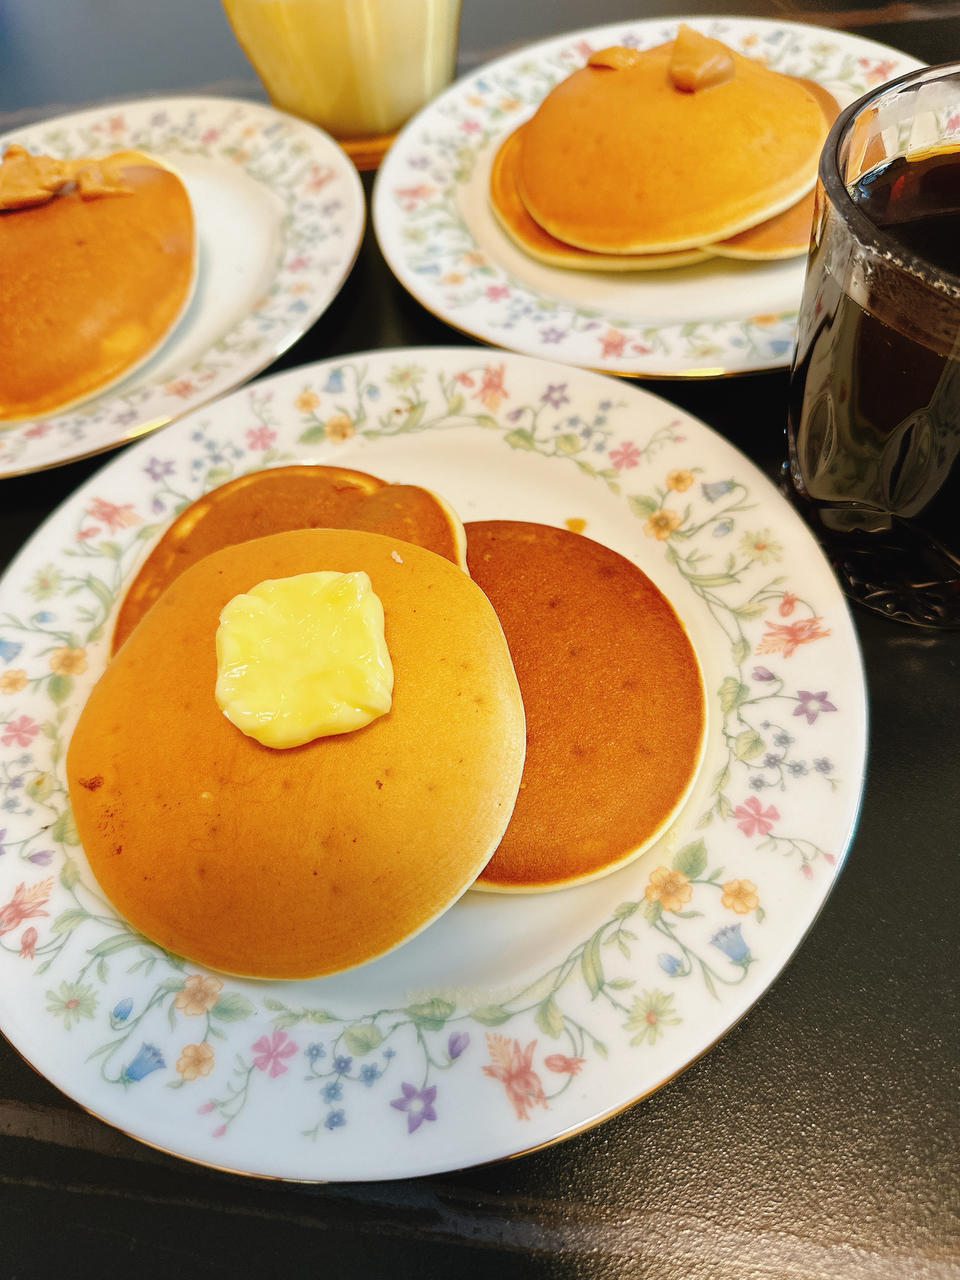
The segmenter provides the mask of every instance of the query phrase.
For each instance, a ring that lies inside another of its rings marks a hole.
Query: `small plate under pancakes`
[[[920,66],[915,59],[865,38],[809,25],[760,19],[700,16],[625,22],[569,33],[511,53],[461,79],[405,126],[382,164],[374,190],[371,213],[381,250],[398,280],[429,311],[464,333],[507,349],[613,373],[652,377],[705,377],[789,366],[805,267],[803,256],[788,261],[746,262],[725,258],[661,272],[621,273],[560,269],[526,255],[506,234],[491,209],[487,193],[493,158],[502,140],[529,117],[552,86],[584,64],[591,52],[617,43],[645,49],[673,38],[681,21],[749,56],[764,58],[771,69],[821,82],[843,107],[876,84]]]
[[[0,1004],[0,1029],[40,1073],[90,1111],[143,1141],[201,1163],[263,1176],[305,1180],[363,1180],[420,1176],[514,1155],[587,1128],[661,1086],[723,1035],[772,984],[804,937],[836,880],[857,817],[865,758],[865,692],[857,642],[842,594],[808,529],[760,471],[707,426],[644,390],[576,368],[475,347],[369,353],[297,368],[247,387],[121,453],[72,495],[28,543],[0,581]],[[465,521],[516,518],[578,529],[636,562],[674,605],[701,659],[708,702],[707,753],[693,794],[670,830],[635,863],[590,884],[539,896],[469,893],[430,928],[385,959],[336,977],[308,982],[254,983],[197,971],[135,935],[102,903],[64,802],[63,751],[85,696],[106,663],[112,615],[140,560],[176,509],[232,474],[261,467],[267,451],[278,462],[322,462],[429,487],[447,498]],[[269,429],[256,416],[264,392],[272,393]]]
[[[186,185],[194,208],[198,247],[198,278],[193,300],[155,354],[116,384],[72,408],[40,418],[0,426],[0,477],[35,471],[99,452],[148,433],[243,383],[276,359],[318,319],[337,295],[357,255],[365,223],[365,199],[357,171],[340,147],[318,128],[257,102],[211,97],[167,97],[104,105],[23,127],[0,137],[0,152],[10,143],[61,156],[98,154],[136,148],[170,163]]]

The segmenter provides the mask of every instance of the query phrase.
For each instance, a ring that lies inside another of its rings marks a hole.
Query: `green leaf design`
[[[64,861],[59,874],[59,878],[61,885],[69,890],[75,886],[79,880],[79,871],[77,865],[71,857],[65,857]]]
[[[50,828],[50,835],[53,840],[65,844],[75,846],[79,845],[80,841],[71,808],[67,807],[58,816]],[[76,883],[75,879],[72,883]]]
[[[726,794],[722,793],[718,795],[717,803],[717,807],[720,817],[725,820],[730,818],[733,814],[734,810],[731,802]]]
[[[516,428],[510,432],[504,437],[506,444],[515,449],[531,450],[535,450],[536,446],[534,438],[531,432],[525,428]]]
[[[54,933],[61,934],[70,932],[89,918],[89,913],[82,908],[70,908],[58,914],[51,923],[51,928]]]
[[[462,412],[465,405],[465,401],[463,395],[457,394],[448,401],[446,407],[446,414],[449,416],[454,416]]]
[[[440,1030],[455,1010],[455,1004],[438,997],[428,1001],[408,1006],[405,1011],[414,1023],[423,1030]]]
[[[765,612],[766,606],[762,601],[749,601],[731,610],[738,618],[749,620],[755,619]]]
[[[88,575],[85,582],[87,589],[100,601],[103,606],[105,611],[108,612],[112,609],[114,600],[114,592],[109,589],[101,580],[92,575]]]
[[[739,666],[746,661],[750,654],[750,645],[746,638],[741,636],[732,647],[733,658],[735,663]]]
[[[640,903],[627,901],[617,906],[613,913],[613,917],[617,919],[625,919],[634,914],[639,909]]]
[[[353,1056],[362,1056],[371,1052],[381,1044],[384,1038],[379,1028],[372,1024],[367,1023],[363,1024],[354,1024],[346,1028],[343,1034],[343,1040],[346,1047]]]
[[[326,438],[326,430],[324,424],[318,423],[307,427],[298,437],[298,442],[309,444],[318,443],[322,441]]]
[[[604,977],[602,963],[600,955],[600,935],[597,931],[584,946],[581,958],[581,967],[584,980],[591,994],[591,998],[596,998],[604,984]]]
[[[660,509],[660,504],[656,499],[648,496],[640,495],[630,495],[627,500],[630,508],[634,515],[640,518],[647,518]]]
[[[727,676],[720,686],[719,697],[721,708],[724,713],[728,713],[744,703],[749,697],[749,687],[741,682],[735,676]]]
[[[243,1020],[251,1016],[254,1011],[254,1006],[245,996],[238,992],[227,992],[220,997],[210,1011],[211,1016],[226,1022],[233,1022]]]
[[[499,1005],[485,1005],[472,1010],[470,1016],[482,1025],[493,1026],[501,1025],[511,1018],[511,1013]]]
[[[642,911],[645,918],[651,925],[655,925],[660,919],[662,915],[662,907],[659,900],[648,900],[643,903]]]
[[[559,1038],[562,1033],[564,1024],[563,1014],[552,995],[538,1006],[535,1018],[536,1025],[544,1034],[554,1039]]]
[[[749,728],[738,734],[734,740],[734,751],[737,759],[746,762],[754,759],[763,754],[766,748],[764,740],[756,730]]]
[[[555,442],[558,452],[570,455],[579,451],[582,447],[582,443],[579,437],[573,433],[564,433],[557,437]]]
[[[697,878],[705,870],[707,863],[707,854],[705,845],[703,840],[697,840],[685,846],[676,853],[672,861],[673,868],[691,879]]]
[[[47,691],[51,699],[57,704],[62,704],[69,696],[72,690],[74,682],[70,675],[59,673],[53,673],[47,683]]]

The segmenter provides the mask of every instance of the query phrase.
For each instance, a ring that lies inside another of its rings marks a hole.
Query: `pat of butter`
[[[224,714],[239,730],[268,747],[285,748],[301,745],[319,737],[351,732],[390,710],[393,687],[393,669],[385,638],[383,606],[365,572],[320,571],[265,581],[229,601],[222,609],[216,639],[218,673],[214,697]]]

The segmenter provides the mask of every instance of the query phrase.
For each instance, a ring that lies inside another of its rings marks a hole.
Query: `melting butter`
[[[394,676],[385,637],[383,608],[366,572],[321,571],[264,581],[230,600],[222,609],[216,639],[218,674],[214,696],[223,713],[242,732],[271,748],[292,748],[320,737],[355,731],[391,709]]]

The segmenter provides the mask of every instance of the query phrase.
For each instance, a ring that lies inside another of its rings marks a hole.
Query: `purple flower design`
[[[756,666],[752,672],[752,678],[757,681],[767,682],[775,680],[777,678],[774,673],[764,666]]]
[[[49,850],[42,850],[28,855],[28,860],[37,865],[44,866],[49,865],[53,858],[53,852]]]
[[[561,406],[570,402],[570,397],[566,394],[567,388],[567,383],[549,385],[544,393],[541,397],[541,402],[549,405],[555,409],[559,409]]]
[[[152,456],[144,470],[153,481],[158,482],[175,471],[175,463],[171,460],[162,460]]]
[[[567,332],[552,326],[541,330],[540,336],[541,341],[546,344],[557,344],[564,340]]]
[[[465,1032],[455,1032],[450,1035],[448,1042],[448,1053],[451,1060],[456,1060],[465,1051],[469,1044],[470,1040],[469,1034]]]
[[[798,705],[793,712],[794,716],[805,715],[809,724],[813,724],[821,712],[833,712],[837,710],[836,706],[828,700],[826,691],[814,692],[800,689],[797,693]]]
[[[407,1122],[408,1134],[417,1130],[423,1121],[435,1121],[437,1117],[433,1105],[437,1090],[436,1085],[418,1089],[413,1085],[403,1082],[401,1086],[403,1097],[390,1101],[391,1107],[407,1113]]]

